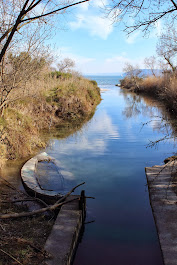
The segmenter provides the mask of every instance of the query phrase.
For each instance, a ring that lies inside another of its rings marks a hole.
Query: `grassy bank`
[[[52,72],[50,73],[46,73],[41,77],[27,83],[25,89],[19,86],[19,88],[13,91],[8,99],[8,103],[2,111],[0,119],[0,130],[1,136],[0,147],[1,151],[0,156],[0,164],[2,165],[6,160],[20,158],[27,156],[34,152],[35,149],[39,147],[43,147],[47,144],[42,135],[41,131],[44,129],[48,130],[54,127],[66,124],[71,124],[75,122],[80,123],[89,118],[94,112],[97,105],[101,99],[99,89],[95,83],[82,77],[69,74],[62,74],[58,75],[58,72]]]
[[[138,94],[144,94],[155,98],[160,101],[164,103],[165,107],[171,112],[175,114],[177,114],[177,79],[175,75],[173,75],[167,74],[169,75],[164,75],[156,77],[155,76],[151,76],[144,78],[140,78],[136,76],[132,77],[133,78],[125,77],[125,78],[121,80],[121,87],[129,90]]]
[[[15,159],[24,158],[23,160],[34,153],[40,148],[46,146],[51,136],[58,137],[69,135],[81,127],[93,114],[101,99],[100,90],[95,82],[86,79],[78,75],[74,75],[69,73],[52,72],[45,70],[39,75],[34,76],[26,82],[21,82],[20,77],[18,85],[14,88],[6,99],[5,104],[1,103],[0,130],[1,135],[0,146],[1,151],[0,156],[1,174],[0,183],[1,187],[0,192],[0,208],[1,214],[16,213],[26,212],[39,209],[45,206],[35,200],[30,202],[28,194],[17,189],[12,185],[13,181],[7,182],[6,177],[8,173],[3,176],[3,171],[6,171],[9,161],[3,166],[7,160],[14,160],[13,163],[16,163]],[[45,259],[50,256],[44,249],[45,242],[52,228],[56,216],[55,212],[51,211],[38,215],[14,219],[5,219],[0,221],[1,233],[0,237],[1,241],[0,250],[0,264],[46,264]],[[21,173],[17,172],[18,176]]]

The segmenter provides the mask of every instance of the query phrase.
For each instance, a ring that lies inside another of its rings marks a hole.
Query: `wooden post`
[[[86,214],[86,203],[85,190],[82,190],[81,193],[79,203],[79,208],[82,212],[82,221],[84,222]]]

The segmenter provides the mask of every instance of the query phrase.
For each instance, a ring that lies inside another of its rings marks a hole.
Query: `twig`
[[[54,204],[54,205],[39,209],[40,210],[35,210],[31,212],[14,213],[4,214],[0,215],[0,219],[18,218],[21,217],[28,217],[34,215],[40,214],[44,212],[54,210],[59,207],[60,207],[65,204],[71,202],[75,200],[77,200],[80,198],[75,198],[67,201],[61,202],[63,203]]]
[[[1,249],[0,250],[0,251],[7,255],[8,256],[19,264],[24,265],[20,262],[10,254],[5,251]]]
[[[25,199],[21,199],[9,201],[1,201],[1,203],[15,203],[29,201],[38,201],[47,207],[48,205],[49,207],[49,205],[40,199],[38,198],[29,198]]]
[[[43,208],[36,210],[35,210],[31,212],[14,213],[4,214],[0,215],[0,219],[17,218],[22,217],[26,217],[38,214],[40,214],[46,211],[52,211],[59,207],[60,207],[65,204],[75,200],[77,200],[80,198],[76,198],[65,201],[62,200],[64,200],[78,187],[86,183],[84,182],[80,184],[71,189],[68,193],[57,201],[54,205]]]
[[[1,229],[4,231],[6,231],[6,229],[0,224]]]
[[[85,182],[84,182],[80,184],[79,184],[73,188],[65,195],[57,201],[54,205],[59,203],[66,199],[68,197],[69,197],[70,194],[75,191],[75,189],[79,187],[80,186],[85,184]]]

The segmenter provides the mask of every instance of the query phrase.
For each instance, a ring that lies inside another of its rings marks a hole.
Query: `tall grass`
[[[5,159],[13,159],[26,156],[32,153],[38,147],[44,147],[46,143],[41,134],[41,130],[57,126],[65,123],[66,121],[71,123],[77,120],[83,121],[83,120],[88,118],[95,109],[97,104],[101,101],[100,92],[98,87],[90,81],[82,77],[72,75],[59,78],[54,75],[51,75],[46,72],[38,78],[30,81],[26,83],[25,88],[20,86],[12,91],[8,99],[8,101],[1,115],[0,122],[0,131],[1,135],[0,148],[1,149],[0,156],[0,164],[2,164]]]
[[[147,78],[137,80],[136,83],[131,79],[126,78],[122,80],[121,84],[123,88],[129,89],[137,93],[140,93],[152,96],[159,100],[164,102],[165,106],[171,111],[177,114],[177,77],[174,75],[170,75],[166,76],[164,75],[162,76],[156,77],[152,76],[146,77]]]

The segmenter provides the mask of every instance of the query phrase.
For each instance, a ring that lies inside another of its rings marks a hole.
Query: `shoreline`
[[[51,78],[50,76],[47,85],[50,87],[39,92],[35,97],[31,96],[22,96],[22,98],[8,105],[0,119],[0,132],[1,138],[0,147],[2,151],[0,155],[0,169],[7,160],[21,159],[33,155],[39,148],[43,148],[47,145],[48,137],[46,137],[47,133],[43,134],[43,130],[50,132],[54,129],[57,131],[66,126],[66,130],[69,134],[91,118],[101,100],[100,90],[93,81],[79,77],[72,77],[65,80],[56,79],[51,81],[54,83],[50,86]]]
[[[132,78],[125,77],[124,79],[120,80],[120,88],[134,93],[138,95],[147,96],[160,102],[161,103],[163,103],[168,112],[173,115],[177,115],[177,100],[176,85],[177,81],[176,77],[164,77],[153,77],[149,76],[143,79],[136,76]]]
[[[157,165],[150,167],[145,168],[147,182],[149,195],[149,199],[156,228],[163,259],[164,265],[176,265],[177,255],[177,226],[176,222],[177,216],[177,157],[172,156],[164,160],[165,164],[163,165]],[[121,88],[129,93],[133,93],[141,97],[147,97],[153,100],[162,105],[162,107],[169,116],[169,120],[173,131],[172,134],[176,132],[176,121],[177,109],[173,106],[175,106],[175,98],[171,98],[171,95],[165,99],[161,94],[160,96],[155,93],[149,93],[149,91],[133,88],[132,87],[128,88],[121,86]],[[169,104],[169,99],[170,97],[171,103],[171,107]],[[162,116],[164,115],[162,110]]]
[[[89,80],[83,79],[79,77],[72,82],[74,80],[63,80],[67,84],[63,89],[56,89],[51,88],[44,93],[35,98],[31,97],[26,97],[9,105],[0,120],[0,129],[5,128],[4,133],[0,146],[2,151],[0,155],[1,173],[6,161],[10,160],[14,161],[18,159],[25,161],[33,156],[40,149],[46,146],[50,138],[54,136],[61,137],[71,134],[77,130],[92,117],[95,110],[101,99],[100,89]],[[50,254],[44,248],[45,244],[54,224],[56,216],[50,211],[39,216],[25,217],[13,220],[9,219],[0,220],[1,234],[1,241],[4,244],[0,248],[1,263],[6,264],[10,264],[16,260],[25,264],[30,264],[39,265],[46,264],[46,258],[50,258]],[[34,201],[28,201],[29,196],[21,187],[17,188],[5,179],[0,178],[1,187],[0,192],[1,203],[0,204],[1,214],[13,213],[14,212],[21,213],[25,211],[37,210],[41,208],[40,202]],[[62,86],[62,82],[59,81],[59,88]]]

